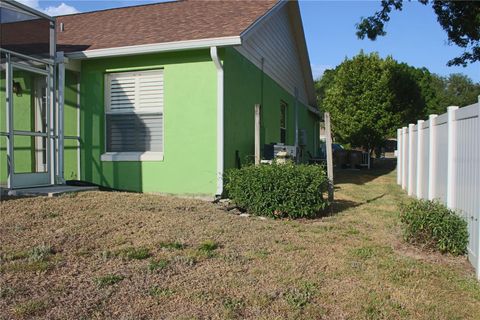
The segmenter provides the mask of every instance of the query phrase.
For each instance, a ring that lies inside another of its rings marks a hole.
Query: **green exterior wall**
[[[77,127],[78,129],[78,107],[79,107],[77,99],[78,95],[78,86],[80,79],[79,74],[68,70],[66,70],[65,75],[64,102],[64,136],[76,137],[78,134]],[[64,138],[64,176],[65,180],[80,180],[80,176],[78,174],[78,154],[79,150],[78,141],[74,139],[70,139]]]
[[[287,126],[286,145],[294,145],[295,137],[295,98],[236,50],[232,48],[227,48],[224,53],[225,87],[225,169],[238,167],[237,151],[241,164],[254,161],[254,104],[261,104],[261,145],[280,142],[280,106],[282,100],[288,104],[287,113]],[[298,111],[299,119],[299,130],[306,129],[308,142],[303,154],[302,161],[308,160],[306,150],[315,156],[314,139],[317,117],[307,109],[305,105],[299,103]]]
[[[216,69],[210,57],[209,50],[200,50],[103,59],[88,60],[82,61],[81,72],[81,179],[113,188],[133,191],[199,195],[215,195],[216,185],[216,97],[217,92]],[[139,162],[125,161],[106,162],[100,159],[105,150],[104,77],[107,70],[120,69],[127,71],[149,68],[155,69],[160,67],[164,69],[164,160]]]
[[[66,70],[65,83],[65,136],[77,136],[77,104],[78,86],[80,82],[80,176],[77,171],[78,142],[74,139],[65,139],[65,167],[64,174],[66,180],[78,179],[113,188],[130,191],[213,196],[216,191],[216,152],[217,73],[208,50],[199,50],[125,57],[85,60],[81,62],[81,74]],[[164,161],[101,161],[101,156],[105,151],[105,132],[104,80],[106,73],[113,72],[164,68]],[[288,104],[287,115],[287,144],[293,145],[295,137],[295,98],[232,47],[220,50],[224,65],[224,164],[226,170],[253,161],[254,145],[254,104],[262,105],[261,144],[280,141],[280,105],[282,100]],[[30,130],[33,123],[27,110],[31,105],[29,77],[19,77],[15,80],[22,81],[23,95],[16,99],[18,106],[15,112],[15,124],[25,130]],[[315,155],[314,138],[318,118],[299,102],[299,129],[307,131],[308,142],[304,149],[303,161],[307,159],[306,150]],[[6,179],[6,137],[0,137],[0,176],[2,184]],[[4,73],[0,82],[1,119],[0,130],[5,131]],[[26,169],[32,166],[31,159],[25,154],[17,158]],[[29,149],[29,141],[25,141],[25,149]]]

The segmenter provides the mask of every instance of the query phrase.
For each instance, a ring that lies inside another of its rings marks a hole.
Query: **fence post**
[[[476,275],[478,280],[480,281],[480,207],[479,210],[477,217],[476,215],[476,218],[474,213],[474,223],[478,224],[477,225],[476,231],[476,236],[473,241],[476,241],[478,245],[477,246],[477,250],[476,254],[477,258],[476,265]],[[478,134],[480,137],[480,94],[478,97],[477,105],[478,115],[477,120]],[[477,151],[480,153],[480,150]]]
[[[401,150],[402,146],[402,129],[400,128],[398,129],[397,130],[397,155],[396,153],[397,161],[397,184],[400,185],[402,180],[402,163],[401,158],[402,160],[402,154]]]
[[[260,136],[261,118],[260,108],[260,104],[255,104],[254,109],[254,138],[254,147],[255,161],[255,165],[256,165],[260,164],[261,160],[261,151],[260,140],[261,142]]]
[[[409,124],[408,127],[408,175],[407,194],[410,196],[414,195],[413,194],[413,187],[414,183],[413,178],[413,168],[414,164],[413,153],[413,149],[414,131],[413,133],[414,128],[414,124]]]
[[[447,150],[447,207],[451,209],[455,209],[455,197],[456,181],[455,172],[456,150],[456,131],[455,114],[458,107],[454,106],[447,107],[448,122],[447,123],[448,129]]]
[[[436,190],[435,185],[435,172],[436,160],[434,155],[435,153],[436,133],[436,129],[433,122],[437,116],[436,114],[430,114],[429,117],[429,158],[428,171],[429,169],[428,178],[428,199],[432,201],[435,197]]]
[[[416,166],[417,164],[416,177],[416,195],[418,199],[422,198],[423,194],[422,195],[423,185],[423,179],[424,157],[423,153],[424,149],[423,146],[424,142],[423,131],[423,126],[424,120],[418,120],[417,123],[417,161]]]
[[[407,178],[407,131],[407,127],[403,127],[402,130],[402,179],[402,189],[406,190]]]

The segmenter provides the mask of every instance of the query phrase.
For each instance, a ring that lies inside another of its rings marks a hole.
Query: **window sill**
[[[163,161],[163,152],[108,152],[101,155],[101,161]]]

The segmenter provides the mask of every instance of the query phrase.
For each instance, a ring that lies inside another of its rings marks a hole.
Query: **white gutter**
[[[66,54],[67,57],[71,59],[83,59],[107,57],[133,55],[162,52],[197,49],[214,47],[240,45],[241,43],[241,36],[232,36],[230,37],[226,37],[202,39],[195,40],[179,41],[129,46],[117,47],[113,48],[97,49],[74,52]]]
[[[217,46],[212,46],[210,49],[210,53],[212,60],[215,65],[217,72],[217,167],[216,171],[217,175],[217,186],[216,195],[221,196],[223,192],[223,182],[224,160],[224,72],[221,60],[218,56]]]

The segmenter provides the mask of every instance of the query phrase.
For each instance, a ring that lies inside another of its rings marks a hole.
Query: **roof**
[[[288,5],[290,17],[303,74],[310,106],[316,105],[316,101],[310,64],[298,5],[297,1],[273,0],[230,0],[226,1],[210,0],[180,0],[174,1],[126,7],[67,15],[57,17],[57,50],[65,52],[69,59],[83,59],[141,54],[170,51],[205,48],[216,46],[238,46],[250,35],[278,9]]]
[[[57,29],[62,22],[65,30],[57,33],[58,50],[69,52],[111,48],[183,41],[239,36],[254,23],[268,12],[276,4],[277,0],[248,1],[244,0],[232,1],[180,0],[176,1],[119,8],[61,16],[57,17]]]

